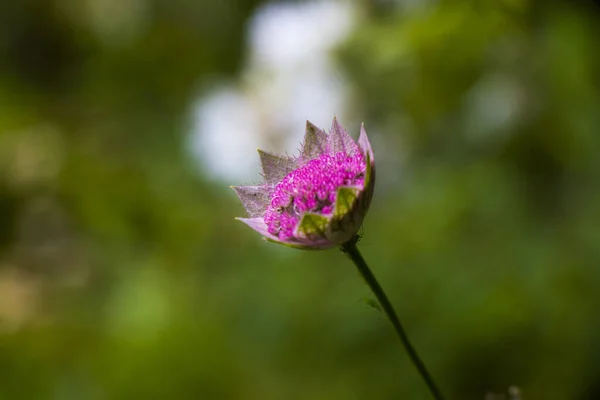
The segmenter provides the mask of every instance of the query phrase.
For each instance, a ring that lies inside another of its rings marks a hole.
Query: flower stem
[[[381,305],[407,352],[412,362],[425,382],[432,396],[437,400],[443,400],[443,397],[425,366],[410,342],[408,337],[392,305],[359,251],[356,245],[358,239],[358,235],[355,238],[343,244],[341,247],[342,252],[346,254],[353,262]]]

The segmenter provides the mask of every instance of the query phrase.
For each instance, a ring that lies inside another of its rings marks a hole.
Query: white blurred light
[[[346,37],[351,27],[351,10],[347,4],[333,1],[321,1],[319,2],[279,4],[269,4],[259,11],[250,26],[250,44],[253,49],[253,62],[264,65],[269,68],[294,68],[300,64],[312,64],[315,60],[315,56],[319,59],[319,53],[325,53]]]
[[[210,93],[200,100],[195,111],[195,123],[191,147],[209,176],[236,184],[259,180],[258,161],[255,149],[260,148],[271,151],[292,153],[299,148],[307,119],[321,127],[328,128],[334,115],[343,119],[345,103],[344,81],[335,68],[331,56],[331,50],[348,35],[353,22],[353,10],[349,3],[336,1],[320,1],[318,2],[269,4],[259,9],[250,23],[248,32],[250,52],[246,67],[238,85],[240,89],[225,87]]]
[[[236,91],[230,88],[221,88],[201,101],[196,116],[195,126],[199,134],[195,134],[192,138],[192,148],[199,156],[201,162],[205,167],[210,175],[227,179],[235,179],[241,174],[258,176],[258,167],[256,163],[256,152],[251,150],[259,144],[260,134],[256,129],[259,124],[247,99]]]

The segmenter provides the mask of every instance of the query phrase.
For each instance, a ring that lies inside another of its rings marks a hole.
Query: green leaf
[[[365,303],[367,305],[381,312],[383,311],[381,305],[374,299],[366,297],[364,297],[363,300]]]
[[[298,229],[302,232],[308,237],[315,235],[323,236],[329,222],[328,218],[322,215],[310,213],[305,213],[299,225]]]
[[[351,212],[353,206],[357,198],[359,190],[355,188],[349,187],[340,187],[337,191],[336,201],[334,213],[334,217],[337,219],[341,219],[346,215]]]
[[[369,152],[367,152],[366,155],[366,168],[364,186],[367,191],[371,182],[372,176],[371,156]]]

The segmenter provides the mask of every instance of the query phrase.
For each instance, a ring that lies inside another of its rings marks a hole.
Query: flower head
[[[278,156],[259,150],[265,182],[260,186],[233,186],[250,217],[239,219],[270,241],[302,249],[324,249],[343,244],[355,236],[360,227],[369,207],[373,192],[375,174],[373,153],[365,129],[361,126],[360,136],[357,143],[351,138],[335,118],[329,134],[308,122],[301,151],[298,157]]]

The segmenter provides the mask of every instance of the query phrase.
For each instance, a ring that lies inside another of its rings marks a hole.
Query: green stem
[[[382,288],[360,253],[356,245],[359,237],[356,237],[341,246],[341,250],[352,260],[376,297],[388,317],[407,352],[412,362],[425,382],[432,396],[437,400],[443,400],[443,397],[425,366],[410,342],[406,333],[393,307]]]

